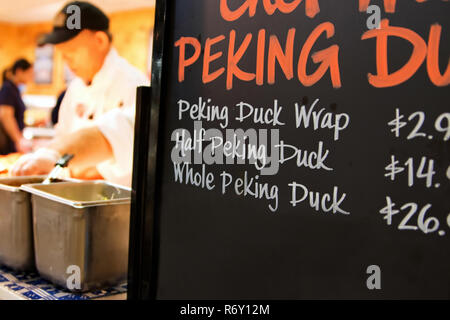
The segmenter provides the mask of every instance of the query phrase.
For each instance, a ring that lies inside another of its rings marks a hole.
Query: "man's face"
[[[95,35],[95,32],[87,30],[82,30],[77,36],[70,40],[55,46],[62,54],[63,58],[67,63],[71,70],[79,77],[86,81],[91,81],[93,76],[97,70],[100,57],[98,40]]]

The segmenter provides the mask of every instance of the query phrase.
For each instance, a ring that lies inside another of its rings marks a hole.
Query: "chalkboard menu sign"
[[[367,299],[430,298],[450,298],[450,59],[450,1],[296,0],[177,0],[157,2],[151,100],[148,126],[142,129],[149,135],[148,154],[137,160],[142,170],[135,175],[135,181],[146,180],[135,192],[144,199],[140,214],[145,223],[131,261],[141,274],[130,279],[134,297],[165,299],[309,299],[360,298]]]

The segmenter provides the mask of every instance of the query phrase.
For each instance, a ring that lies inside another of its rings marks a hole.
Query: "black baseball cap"
[[[103,31],[109,34],[109,19],[101,9],[88,2],[80,1],[74,1],[65,5],[61,11],[55,16],[53,23],[53,30],[52,32],[41,37],[38,41],[38,45],[53,44],[58,44],[69,40],[75,37],[83,30]],[[79,13],[78,18],[76,15]]]

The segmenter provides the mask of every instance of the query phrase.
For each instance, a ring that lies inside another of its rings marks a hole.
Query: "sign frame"
[[[128,299],[157,300],[160,237],[161,197],[162,166],[162,146],[166,142],[162,139],[167,115],[166,109],[163,104],[167,95],[167,90],[170,64],[169,55],[165,54],[173,45],[168,37],[164,37],[164,34],[171,34],[174,27],[174,3],[166,0],[156,0],[154,36],[152,67],[152,89],[140,91],[138,98],[138,109],[136,116],[133,184],[130,239],[129,272],[129,286]]]
[[[165,76],[164,76],[168,60],[164,55],[166,48],[170,45],[168,39],[164,37],[166,26],[170,28],[170,1],[162,0],[156,0],[155,19],[153,43],[151,82],[152,87],[142,87],[138,89],[135,131],[134,154],[133,167],[129,257],[128,286],[128,300],[156,300],[157,288],[159,233],[158,187],[161,177],[159,168],[160,164],[158,149],[163,142],[159,134],[164,116],[164,108],[159,107],[166,90],[164,86]]]

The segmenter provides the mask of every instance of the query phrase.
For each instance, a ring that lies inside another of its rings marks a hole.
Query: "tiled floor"
[[[12,270],[4,267],[0,267],[0,299],[48,300],[70,300],[115,299],[126,299],[127,284],[125,283],[116,287],[103,290],[99,290],[82,294],[77,294],[65,291],[62,289],[41,278],[38,274],[30,273],[15,272]]]

